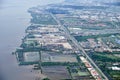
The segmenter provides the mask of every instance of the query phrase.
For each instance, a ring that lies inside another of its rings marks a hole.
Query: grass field
[[[54,55],[46,54],[42,54],[42,62],[77,62],[76,56],[74,55],[66,55],[60,54]]]
[[[43,74],[47,75],[47,77],[51,80],[55,80],[58,79],[56,80],[66,79],[70,79],[70,76],[65,66],[50,66],[46,67],[48,66],[44,67],[46,66],[42,67],[43,73]]]
[[[79,71],[78,73],[72,73],[72,76],[88,76],[91,75],[87,72],[83,72]]]

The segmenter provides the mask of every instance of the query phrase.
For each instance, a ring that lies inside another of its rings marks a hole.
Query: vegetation
[[[115,56],[113,55],[117,53],[118,55],[118,52],[96,52],[92,54],[90,52],[90,56],[99,67],[105,74],[110,80],[119,80],[120,78],[119,74],[120,76],[120,72],[119,71],[110,69],[109,67],[113,67],[113,63],[120,62],[120,58],[117,56]]]
[[[76,62],[44,62],[40,65],[45,66],[53,66],[60,65],[64,66],[71,65],[77,66],[79,64]]]
[[[44,80],[51,80],[48,78],[43,78],[45,79],[41,79]]]
[[[39,14],[31,13],[32,19],[31,18],[31,23],[40,24],[52,25],[56,25],[57,23],[50,14]]]
[[[38,62],[20,62],[19,65],[29,65],[38,64]]]
[[[100,52],[96,52],[98,53],[95,53],[91,56],[93,60],[97,61],[95,60],[99,61],[108,62],[119,62],[120,60],[120,58],[116,56],[112,55],[115,53],[102,52],[103,53]]]
[[[60,79],[63,80],[73,80],[71,79]]]
[[[108,37],[112,35],[116,35],[118,33],[114,34],[106,34],[96,35],[84,36],[74,36],[77,41],[87,41],[87,39],[92,38],[96,39],[100,37]]]

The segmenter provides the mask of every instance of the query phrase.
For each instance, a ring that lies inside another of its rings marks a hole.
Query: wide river
[[[30,9],[28,8],[33,7],[39,5],[44,5],[53,3],[57,3],[62,1],[64,0],[0,0],[0,77],[1,75],[4,79],[5,80],[35,80],[34,75],[35,77],[35,73],[31,72],[32,68],[31,70],[30,66],[18,66],[17,60],[16,60],[15,56],[11,54],[21,43],[21,40],[25,34],[25,30],[30,23],[29,22],[31,17],[29,13],[27,13],[27,9]]]

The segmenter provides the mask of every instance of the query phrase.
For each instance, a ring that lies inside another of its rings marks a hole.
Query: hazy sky
[[[65,0],[0,0],[0,8],[2,6],[3,7],[7,5],[8,6],[18,5],[19,6],[32,5],[39,5],[37,4],[44,5],[49,3],[53,3],[56,2],[54,3],[63,1]],[[85,3],[93,1],[98,1],[109,2],[116,1],[120,1],[120,0],[73,0],[76,1],[85,2]]]
[[[24,3],[30,4],[34,4],[35,3],[36,5],[36,2],[40,3],[42,5],[49,3],[60,2],[65,0],[0,0],[0,4],[2,5],[7,4],[12,4],[17,3],[18,5],[21,4],[26,4]]]
[[[43,5],[53,3],[58,3],[63,1],[65,0],[0,0],[0,8],[7,7],[16,6],[14,7],[18,6],[16,7],[20,6],[21,7],[22,6],[27,7],[31,6],[29,7],[37,5]]]

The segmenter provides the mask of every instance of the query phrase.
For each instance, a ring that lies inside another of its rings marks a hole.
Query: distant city
[[[22,42],[19,48],[17,48],[15,52],[12,53],[15,55],[18,62],[18,65],[22,66],[26,65],[32,65],[33,69],[33,70],[37,71],[38,75],[35,80],[120,80],[120,2],[112,0],[110,2],[101,0],[95,1],[97,0],[85,0],[81,1],[77,0],[65,0],[64,2],[55,4],[51,4],[44,6],[39,6],[33,7],[28,9],[28,11],[31,16],[31,21],[30,19],[31,24],[26,28],[24,38],[22,38]]]

